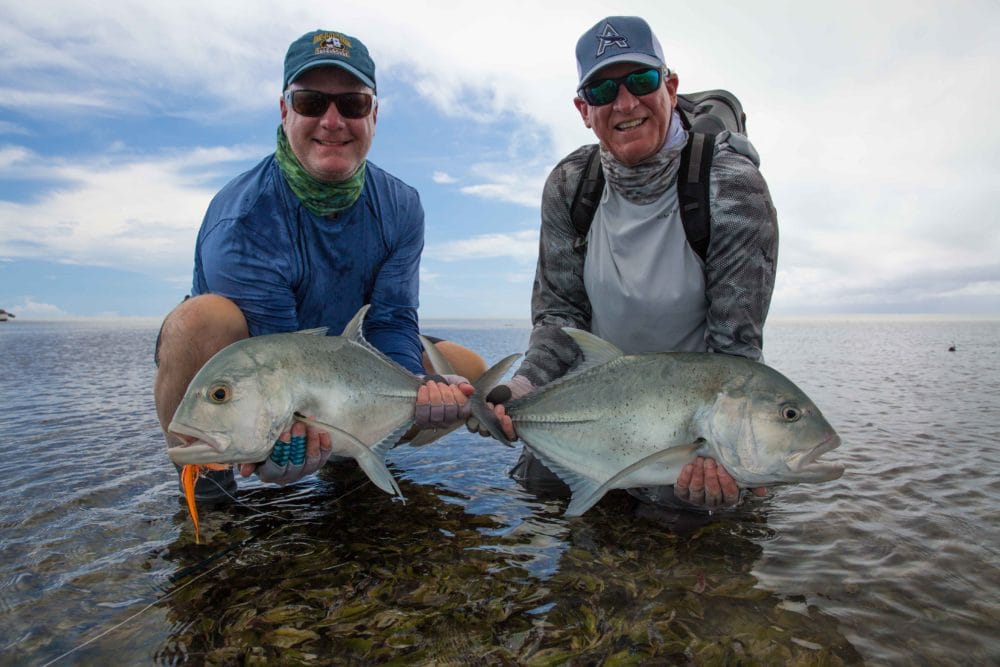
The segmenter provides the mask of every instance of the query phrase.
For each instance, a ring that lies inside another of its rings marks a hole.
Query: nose
[[[340,114],[335,104],[331,102],[326,111],[321,118],[320,123],[326,128],[335,129],[345,125],[345,119]]]
[[[620,84],[617,96],[613,104],[614,109],[618,111],[627,112],[632,110],[640,104],[640,103],[636,96],[631,93],[623,83]]]

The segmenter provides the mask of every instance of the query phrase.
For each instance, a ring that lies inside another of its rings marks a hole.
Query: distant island
[[[15,318],[15,315],[1,308],[0,309],[0,322],[4,322],[10,319]]]

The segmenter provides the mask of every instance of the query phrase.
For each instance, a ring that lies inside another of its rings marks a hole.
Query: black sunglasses
[[[637,70],[621,77],[601,79],[590,82],[579,88],[577,92],[590,106],[603,106],[611,103],[617,98],[620,85],[624,84],[626,88],[632,95],[639,96],[646,95],[655,91],[660,87],[663,77],[663,73],[660,68],[647,68]]]
[[[332,94],[312,90],[298,89],[285,91],[284,98],[287,104],[298,114],[309,117],[320,117],[326,113],[331,103],[335,105],[338,112],[343,118],[354,119],[364,118],[370,114],[376,99],[374,94],[356,92]]]

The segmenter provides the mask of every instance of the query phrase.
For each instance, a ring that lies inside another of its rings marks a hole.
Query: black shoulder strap
[[[683,149],[677,177],[680,212],[688,241],[694,251],[705,260],[710,239],[709,179],[714,149],[715,135],[691,132],[687,143]],[[575,191],[570,208],[571,220],[578,235],[573,247],[580,250],[586,246],[586,238],[603,191],[605,180],[601,167],[598,145],[591,146],[587,162]]]
[[[702,260],[706,259],[710,238],[710,210],[709,197],[711,164],[713,159],[715,135],[696,132],[691,132],[687,143],[682,151],[677,184],[681,217],[689,244]]]
[[[586,244],[587,234],[603,192],[605,181],[599,155],[599,145],[595,144],[590,147],[590,152],[572,201],[570,209],[571,219],[578,236],[574,244],[574,248],[583,248]]]

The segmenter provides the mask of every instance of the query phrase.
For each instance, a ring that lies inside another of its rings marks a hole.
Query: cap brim
[[[345,70],[374,91],[376,90],[375,82],[351,65],[341,60],[333,59],[327,60],[317,60],[311,61],[297,70],[291,75],[286,83],[286,87],[306,72],[315,68],[329,66],[336,67]]]
[[[611,57],[600,62],[585,73],[580,79],[578,87],[585,85],[597,72],[606,67],[615,63],[628,62],[655,67],[664,67],[665,65],[660,59],[654,56],[640,53],[630,53]]]

